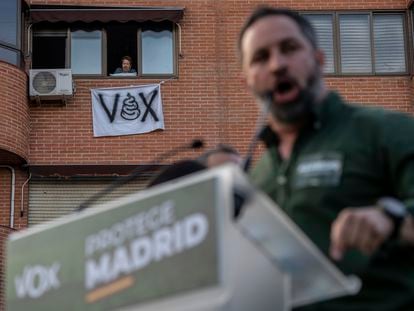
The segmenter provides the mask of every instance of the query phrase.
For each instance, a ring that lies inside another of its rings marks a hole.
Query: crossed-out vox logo
[[[45,293],[53,289],[57,289],[60,287],[60,283],[58,275],[61,265],[57,262],[50,265],[52,266],[36,265],[30,266],[28,265],[24,267],[23,272],[15,277],[14,280],[16,292],[17,297],[22,299],[27,297],[31,298],[36,299],[40,297]]]
[[[94,137],[127,135],[147,133],[159,129],[164,130],[164,120],[162,106],[162,101],[160,85],[146,85],[115,88],[91,89],[93,123]]]

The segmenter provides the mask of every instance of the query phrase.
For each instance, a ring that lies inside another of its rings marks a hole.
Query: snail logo
[[[125,99],[123,100],[123,104],[121,112],[121,117],[126,120],[134,120],[138,118],[140,116],[141,112],[139,108],[138,103],[135,98],[136,97],[132,96],[129,92],[127,95]]]

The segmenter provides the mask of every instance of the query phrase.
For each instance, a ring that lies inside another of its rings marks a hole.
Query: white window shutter
[[[339,14],[340,38],[341,60],[341,69],[342,73],[372,73],[371,43],[369,14]]]
[[[317,33],[318,45],[325,53],[325,58],[324,73],[335,73],[334,56],[333,33],[333,18],[332,14],[303,14],[309,21],[312,25]]]
[[[102,34],[101,30],[89,31],[78,30],[71,33],[71,68],[73,74],[102,74]]]
[[[375,64],[375,73],[397,73],[406,71],[406,61],[404,41],[404,16],[401,14],[376,14],[374,17],[374,21],[373,25],[374,29]]]

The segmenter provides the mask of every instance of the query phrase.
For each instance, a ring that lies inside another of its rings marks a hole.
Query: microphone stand
[[[153,164],[143,167],[137,166],[131,173],[126,176],[119,177],[107,187],[98,192],[83,202],[77,207],[76,211],[81,211],[87,208],[97,200],[101,197],[110,193],[119,187],[129,182],[134,180],[142,173],[148,170],[155,168],[158,164]],[[167,159],[173,156],[182,151],[189,149],[198,149],[203,147],[204,143],[200,140],[194,140],[189,144],[181,145],[159,155],[153,162],[157,163]]]
[[[259,117],[257,118],[254,135],[248,147],[248,151],[242,164],[242,170],[247,173],[252,163],[253,154],[255,150],[261,134],[263,130],[266,125],[265,121],[268,113],[272,104],[273,96],[271,92],[267,92],[262,96],[262,100],[263,104],[261,105],[261,109]]]
[[[266,125],[265,121],[268,113],[272,104],[273,96],[271,92],[267,92],[262,96],[262,100],[261,111],[259,117],[257,118],[254,135],[249,145],[247,154],[242,164],[242,168],[243,172],[247,173],[251,165],[253,155],[261,134]],[[250,198],[250,193],[240,188],[235,188],[233,196],[234,196],[234,212],[233,216],[235,220],[240,216],[243,209],[244,204]]]

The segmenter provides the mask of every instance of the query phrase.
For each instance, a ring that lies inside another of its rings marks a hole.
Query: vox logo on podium
[[[31,266],[25,266],[22,274],[16,276],[14,280],[15,282],[16,293],[18,298],[24,298],[27,296],[31,298],[37,298],[41,297],[44,293],[52,289],[56,289],[60,287],[60,283],[58,277],[58,273],[61,267],[60,263],[56,262],[50,266],[37,265]]]

